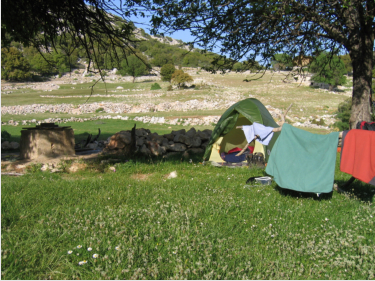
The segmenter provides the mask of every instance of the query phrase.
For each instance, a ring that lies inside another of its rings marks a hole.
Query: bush
[[[338,110],[336,113],[336,117],[338,120],[338,121],[334,123],[334,126],[338,128],[341,131],[350,129],[349,128],[349,120],[351,112],[352,100],[350,97],[343,102],[338,105]]]
[[[157,90],[161,89],[161,86],[157,83],[155,83],[151,85],[151,90]]]
[[[166,64],[161,67],[161,69],[160,73],[162,80],[162,81],[166,81],[170,82],[173,74],[176,70],[174,65],[172,64]]]
[[[101,107],[99,108],[95,111],[95,113],[99,113],[104,111],[104,108]]]
[[[185,83],[192,82],[193,82],[193,78],[187,73],[181,70],[176,70],[172,75],[171,79],[171,83],[177,85],[178,90],[179,89],[185,87]]]
[[[172,85],[170,85],[167,87],[167,91],[172,91],[173,89]]]
[[[326,125],[323,119],[321,118],[322,119],[317,120],[319,119],[314,119],[310,122],[313,124],[320,125],[321,126],[325,126]]]
[[[11,136],[12,135],[5,130],[2,130],[1,133],[1,139],[2,143],[4,141],[10,141]]]

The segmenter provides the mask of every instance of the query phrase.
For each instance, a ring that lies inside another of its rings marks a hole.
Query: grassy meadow
[[[241,168],[219,168],[201,164],[199,156],[189,161],[182,161],[178,158],[169,160],[147,158],[115,164],[115,172],[109,164],[101,164],[100,159],[87,164],[87,168],[77,173],[57,173],[41,172],[38,166],[30,166],[30,173],[18,177],[2,176],[1,234],[2,264],[2,279],[374,279],[375,233],[373,200],[375,188],[359,182],[353,184],[347,194],[303,194],[280,189],[273,182],[270,186],[247,185],[246,180],[251,176],[264,175],[264,170]],[[335,177],[335,182],[341,185],[351,177],[340,172],[337,165]],[[178,174],[176,178],[167,178],[173,170]]]
[[[59,162],[60,173],[41,172],[41,164],[30,165],[26,174],[17,177],[1,175],[1,279],[8,279],[225,279],[375,279],[375,211],[373,206],[375,187],[356,181],[342,194],[335,192],[328,194],[303,194],[279,188],[274,182],[268,186],[245,183],[249,177],[266,175],[264,170],[243,168],[218,168],[202,162],[202,155],[196,155],[188,159],[177,157],[165,159],[143,157],[128,159],[118,156],[102,156],[96,159]],[[117,81],[97,85],[93,94],[108,96],[92,96],[88,102],[122,102],[132,104],[196,100],[236,101],[249,97],[255,97],[265,104],[284,109],[293,101],[292,116],[305,117],[335,113],[338,104],[347,98],[344,91],[335,94],[301,85],[282,83],[283,75],[276,73],[248,83],[242,81],[246,76],[232,73],[224,75],[212,75],[202,72],[192,73],[197,84],[207,86],[176,91],[165,91],[169,83],[157,81],[163,89],[150,92],[152,81],[132,83]],[[61,103],[83,104],[90,93],[90,83],[80,83],[72,78],[71,84],[63,84],[59,90],[49,92],[20,88],[7,95],[2,95],[1,106],[44,103],[54,104]],[[77,142],[91,134],[96,135],[99,127],[102,131],[101,139],[105,139],[119,131],[131,129],[135,125],[163,135],[184,126],[145,124],[138,122],[105,119],[80,123],[65,123],[60,126],[73,126]],[[176,118],[221,115],[225,109],[206,111],[166,112],[126,114],[131,117],[149,115]],[[51,117],[71,117],[66,114],[43,113],[26,115],[2,115],[2,121],[40,120]],[[339,171],[339,153],[336,162],[335,183],[342,186],[351,176]],[[12,140],[19,140],[22,126],[1,126],[12,135]],[[86,168],[74,173],[68,171],[71,164]],[[313,132],[327,134],[328,130],[308,129]],[[195,126],[198,131],[214,126]],[[90,118],[91,114],[82,114],[75,117]],[[104,161],[116,158],[116,164]],[[115,90],[121,85],[125,91]]]

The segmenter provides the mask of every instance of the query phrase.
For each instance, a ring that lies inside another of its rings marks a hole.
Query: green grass
[[[98,140],[105,140],[120,131],[127,130],[131,130],[136,123],[136,128],[141,128],[150,129],[152,133],[157,133],[160,135],[165,134],[169,134],[173,130],[177,131],[183,129],[189,130],[190,126],[188,127],[180,125],[156,124],[143,123],[141,122],[111,119],[103,119],[99,120],[82,122],[69,122],[57,124],[61,127],[66,126],[71,126],[72,129],[73,127],[76,143],[81,140],[86,140],[89,133],[96,137],[99,127],[101,130],[101,134]],[[4,125],[1,126],[1,129],[6,131],[11,134],[11,141],[20,142],[22,128],[28,128],[35,127],[35,124],[31,125],[25,126],[20,125],[16,126]],[[195,130],[213,129],[213,126],[194,126]]]
[[[18,177],[2,176],[1,234],[2,264],[2,279],[223,279],[374,279],[375,236],[373,199],[375,191],[374,187],[357,182],[353,184],[348,195],[335,193],[321,196],[301,194],[280,189],[274,183],[269,186],[248,186],[244,183],[251,176],[264,175],[264,170],[218,168],[200,164],[198,155],[191,164],[178,158],[174,160],[146,159],[117,164],[115,173],[108,166],[93,162],[85,171],[73,174],[40,172],[37,168],[31,173]],[[351,177],[340,172],[337,165],[335,179],[339,186]],[[167,179],[167,175],[173,171],[177,172],[177,178]],[[80,266],[77,262],[87,260],[86,264]],[[95,260],[92,254],[99,254]]]

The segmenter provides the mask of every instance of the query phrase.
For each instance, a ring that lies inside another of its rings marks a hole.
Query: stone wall
[[[182,154],[199,153],[203,153],[213,132],[210,130],[196,131],[195,127],[187,131],[184,129],[177,131],[173,131],[169,134],[159,135],[156,133],[151,133],[151,131],[147,129],[135,129],[136,140],[137,152],[147,155],[163,156],[167,157],[170,155],[178,153]],[[106,146],[103,150],[103,154],[125,154],[127,150],[127,146],[131,145],[131,130],[126,131],[121,131],[109,138]]]

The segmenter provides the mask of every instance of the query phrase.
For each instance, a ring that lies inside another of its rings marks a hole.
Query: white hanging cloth
[[[248,143],[249,143],[254,139],[257,134],[258,136],[257,141],[264,145],[268,145],[273,136],[274,132],[273,131],[274,127],[268,127],[258,123],[254,122],[253,125],[242,126],[244,133]]]

